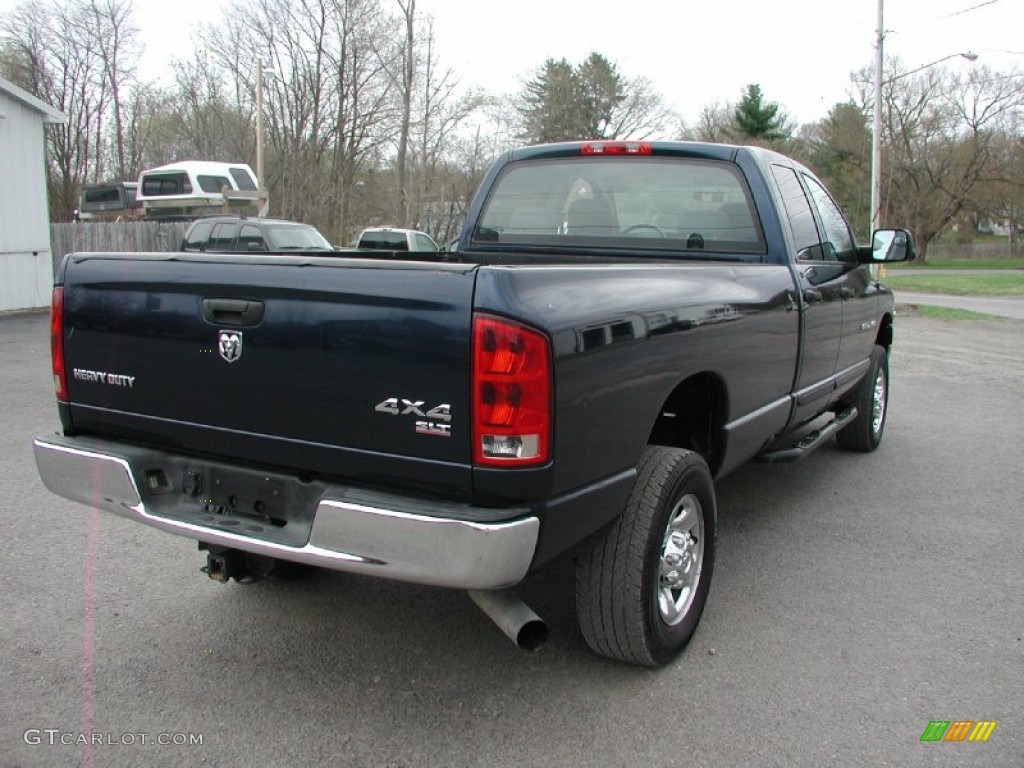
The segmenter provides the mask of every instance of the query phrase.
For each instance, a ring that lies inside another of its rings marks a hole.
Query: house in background
[[[50,241],[45,140],[44,132],[46,124],[63,124],[67,118],[63,113],[0,77],[0,210],[0,312],[48,307],[51,299],[53,276]]]

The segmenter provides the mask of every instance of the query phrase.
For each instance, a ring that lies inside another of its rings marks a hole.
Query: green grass
[[[1024,274],[974,275],[970,274],[960,275],[908,275],[904,276],[891,272],[883,281],[892,289],[899,290],[967,296],[1024,296]]]
[[[914,262],[895,263],[886,265],[891,272],[897,272],[902,269],[962,269],[966,270],[985,269],[1004,269],[1008,270],[1017,269],[1024,269],[1024,257],[1014,257],[1012,258],[977,259],[952,259],[932,260],[925,264]]]
[[[973,320],[997,320],[1001,321],[1006,319],[1000,316],[982,313],[962,309],[929,305],[916,305],[917,314],[923,317],[952,321]]]

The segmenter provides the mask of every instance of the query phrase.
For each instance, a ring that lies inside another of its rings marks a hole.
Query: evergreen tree
[[[774,141],[774,140],[789,138],[789,133],[785,128],[783,116],[779,115],[779,105],[774,102],[765,102],[760,85],[751,84],[746,86],[743,96],[733,113],[736,131],[746,139]]]
[[[621,74],[613,63],[599,53],[592,53],[580,65],[574,66],[566,60],[548,59],[518,97],[515,106],[522,119],[518,138],[529,143],[542,143],[602,138],[607,139],[639,137],[656,130],[666,118],[662,98],[642,79],[630,81]]]
[[[571,64],[564,58],[558,61],[551,59],[546,60],[537,76],[526,84],[521,106],[517,108],[523,118],[522,138],[534,143],[546,143],[586,138],[579,134],[578,107],[580,99],[580,88],[576,72]]]
[[[860,107],[852,102],[836,103],[826,117],[811,129],[806,161],[823,180],[841,207],[861,239],[867,239],[867,224],[870,217],[870,168],[871,136],[868,123],[868,117]]]

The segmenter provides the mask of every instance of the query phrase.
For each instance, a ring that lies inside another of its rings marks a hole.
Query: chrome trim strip
[[[537,517],[530,516],[503,523],[484,523],[425,516],[325,498],[318,505],[309,543],[297,548],[157,516],[147,511],[128,460],[118,456],[61,445],[41,437],[34,439],[34,451],[39,474],[47,489],[60,496],[172,533],[216,545],[325,568],[438,586],[483,590],[508,587],[524,579],[536,549],[540,525]]]
[[[786,395],[778,399],[756,409],[725,425],[724,428],[727,432],[732,432],[757,420],[767,416],[776,411],[784,410],[788,413],[792,403],[790,395]]]
[[[869,366],[870,360],[863,360],[835,373],[823,381],[811,385],[794,393],[798,405],[804,405],[828,394],[849,381],[863,375]]]
[[[835,373],[837,388],[853,380],[862,378],[869,368],[870,360],[863,360]]]

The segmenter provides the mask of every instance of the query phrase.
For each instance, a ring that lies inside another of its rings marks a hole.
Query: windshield
[[[334,250],[329,242],[314,228],[310,226],[268,226],[266,234],[270,244],[271,250]]]
[[[474,244],[511,244],[577,248],[581,247],[754,254],[765,254],[763,237],[744,177],[735,165],[723,161],[657,156],[653,157],[581,157],[525,161],[511,164],[499,176],[488,198],[473,236]]]

